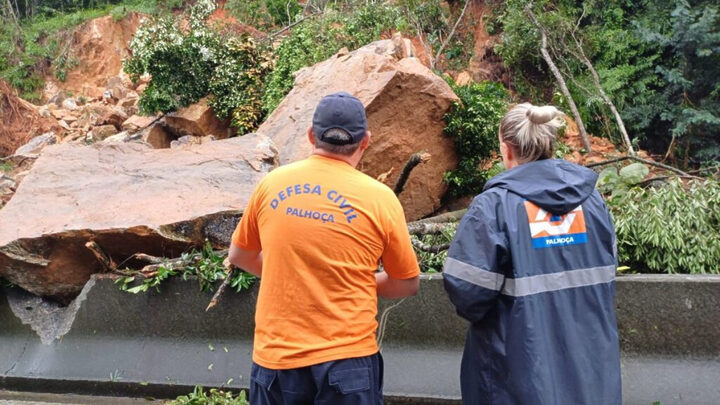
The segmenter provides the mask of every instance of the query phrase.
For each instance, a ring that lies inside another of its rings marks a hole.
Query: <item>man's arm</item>
[[[406,279],[399,279],[391,278],[385,271],[376,273],[375,273],[375,275],[377,286],[377,292],[380,297],[387,298],[401,298],[416,295],[419,288],[419,276]]]
[[[262,269],[262,250],[245,250],[238,247],[232,242],[229,249],[228,260],[235,266],[258,277],[261,277]]]

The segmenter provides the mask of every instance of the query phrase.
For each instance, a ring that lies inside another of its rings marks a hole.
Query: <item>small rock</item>
[[[49,106],[41,106],[40,108],[39,106],[38,112],[42,117],[46,118],[50,118],[52,115],[48,107]]]
[[[33,138],[27,143],[19,148],[15,151],[14,156],[29,157],[37,157],[40,152],[44,147],[57,143],[57,139],[54,132],[48,132]]]
[[[148,127],[153,122],[158,118],[155,116],[145,116],[133,115],[123,122],[121,126],[121,130],[124,130],[132,133],[137,132],[144,128]]]
[[[86,140],[90,142],[95,141],[102,141],[109,137],[117,134],[118,132],[114,125],[103,125],[101,126],[95,127],[92,131],[88,132],[87,138]]]
[[[461,71],[457,76],[455,80],[456,84],[460,86],[468,85],[474,81],[470,72],[466,71]]]
[[[113,103],[117,100],[113,95],[112,91],[108,90],[106,90],[105,92],[104,90],[103,96],[102,98],[104,102],[112,104]]]
[[[67,96],[64,91],[60,91],[50,98],[47,105],[51,104],[55,105],[59,107],[62,106],[63,101],[67,98]]]
[[[15,193],[16,183],[13,179],[8,177],[4,175],[0,175],[0,195],[9,195]]]
[[[219,139],[229,138],[232,134],[232,130],[229,125],[229,120],[222,121],[217,118],[213,110],[208,104],[208,98],[203,98],[195,104],[185,107],[177,111],[170,113],[165,116],[165,122],[170,132],[182,136],[186,135],[199,136],[213,135]]]
[[[117,134],[110,136],[106,138],[101,142],[105,143],[124,143],[129,141],[130,139],[129,133],[126,131],[124,131]]]
[[[79,108],[75,100],[71,98],[67,98],[63,100],[61,105],[63,109],[70,110],[75,110]]]
[[[65,115],[65,111],[61,110],[53,110],[49,112],[54,118],[59,120],[63,118]]]
[[[172,142],[174,142],[171,134],[165,130],[163,126],[157,123],[142,131],[142,140],[150,145],[155,149],[171,148]]]
[[[67,122],[61,119],[61,120],[58,121],[58,124],[63,128],[67,130],[70,130],[70,126],[67,123]]]
[[[210,142],[217,139],[212,135],[202,137],[198,136],[187,135],[179,138],[170,142],[170,148],[184,148],[189,147],[193,145],[198,145]]]

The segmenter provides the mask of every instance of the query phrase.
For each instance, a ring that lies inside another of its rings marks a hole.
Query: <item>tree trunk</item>
[[[592,64],[585,54],[581,44],[573,33],[573,39],[579,52],[579,57],[591,73],[596,87],[601,97],[609,107],[615,118],[621,133],[624,142],[630,155],[635,156],[635,152],[632,146],[627,132],[622,119],[614,104],[604,90],[601,85],[598,73],[597,72]]]
[[[14,9],[10,0],[6,0],[6,1],[8,12],[15,25],[18,29],[20,28],[17,14],[16,14]]]
[[[442,52],[449,42],[455,33],[458,26],[463,18],[467,8],[470,0],[466,0],[463,8],[451,31],[446,39],[442,43],[433,59],[432,68],[438,63]]]
[[[592,151],[587,133],[576,105],[562,76],[556,65],[554,63],[547,49],[547,36],[544,29],[535,16],[528,5],[525,9],[526,12],[538,29],[541,35],[541,54],[551,70],[563,94],[567,99],[572,113],[576,121],[585,148],[590,154]]]

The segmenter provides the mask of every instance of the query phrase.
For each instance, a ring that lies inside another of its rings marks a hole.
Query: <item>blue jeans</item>
[[[251,372],[250,393],[250,405],[257,405],[362,405],[382,405],[383,363],[382,356],[378,353],[370,356],[332,361],[295,369],[281,370],[272,370],[253,363]]]

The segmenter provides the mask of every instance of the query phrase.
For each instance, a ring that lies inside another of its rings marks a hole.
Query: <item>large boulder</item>
[[[101,264],[85,246],[88,241],[94,241],[118,264],[135,253],[141,252],[157,256],[177,257],[191,246],[201,246],[207,239],[217,248],[227,248],[232,231],[256,184],[277,162],[277,152],[268,138],[252,135],[214,142],[179,150],[156,150],[139,143],[82,145],[62,144],[46,148],[18,189],[15,195],[0,213],[0,275],[33,293],[66,302],[75,297],[92,274],[103,270]]]
[[[175,137],[188,136],[198,136],[202,137],[212,135],[217,139],[222,139],[227,138],[233,135],[233,131],[229,125],[229,120],[221,120],[217,118],[213,110],[207,103],[207,98],[203,98],[198,102],[174,112],[170,113],[165,116],[166,129],[170,131]]]
[[[440,201],[447,188],[442,175],[457,164],[453,140],[443,135],[445,125],[443,117],[457,97],[445,81],[413,57],[398,59],[393,53],[394,46],[391,39],[372,43],[351,53],[341,52],[330,59],[300,71],[297,75],[292,90],[257,132],[271,138],[279,149],[282,165],[305,158],[311,154],[311,146],[307,140],[307,130],[311,123],[315,107],[323,96],[338,91],[346,91],[358,97],[366,107],[369,129],[372,133],[371,144],[359,166],[362,171],[374,177],[394,169],[388,180],[388,184],[394,184],[408,158],[414,153],[423,151],[432,155],[431,160],[415,168],[400,198],[409,221],[432,214],[440,205]]]

